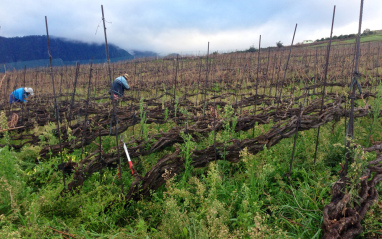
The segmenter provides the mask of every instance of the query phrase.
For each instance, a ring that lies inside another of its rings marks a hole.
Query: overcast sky
[[[309,39],[313,40],[329,36],[334,4],[336,7],[336,14],[333,34],[337,35],[354,33],[358,31],[360,0],[182,0],[105,0],[0,0],[0,36],[7,37],[34,35],[46,35],[45,20],[47,15],[49,35],[92,43],[104,43],[101,5],[103,5],[106,22],[108,43],[112,43],[126,50],[148,50],[163,54],[176,52],[186,54],[204,54],[210,41],[210,51],[216,51],[223,52],[248,49],[253,44],[257,49],[259,42],[259,35],[262,35],[262,47],[275,46],[277,41],[281,41],[286,45],[290,45],[296,22],[298,26],[294,43]],[[364,5],[362,30],[368,28],[372,30],[382,29],[382,0],[365,0]]]

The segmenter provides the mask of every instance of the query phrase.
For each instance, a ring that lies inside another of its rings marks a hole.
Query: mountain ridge
[[[47,39],[46,35],[30,35],[32,36],[12,37],[8,38],[4,37],[0,37],[0,64],[5,64],[9,67],[17,69],[20,69],[20,65],[29,67],[44,66],[49,58]],[[59,37],[51,36],[49,40],[52,58],[55,60],[56,64],[71,65],[76,63],[74,62],[90,62],[91,57],[95,63],[96,62],[101,63],[106,61],[105,44],[89,43]],[[157,56],[156,52],[146,51],[133,51],[134,55],[123,49],[113,44],[108,44],[109,52],[109,57],[111,61],[127,60],[136,58]]]

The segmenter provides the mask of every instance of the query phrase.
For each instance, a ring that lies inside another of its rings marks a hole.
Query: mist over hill
[[[47,36],[41,35],[43,36],[34,36],[14,37],[10,38],[0,37],[0,64],[6,64],[8,69],[18,69],[22,68],[26,65],[28,67],[46,66],[49,62],[49,58],[47,40]],[[101,63],[106,62],[106,57],[105,44],[86,43],[52,36],[50,39],[50,47],[54,65],[71,65],[77,62],[83,63],[89,63],[92,57],[94,63]],[[156,56],[156,53],[149,51],[127,51],[112,44],[108,44],[109,50],[109,55],[111,62],[144,57]]]

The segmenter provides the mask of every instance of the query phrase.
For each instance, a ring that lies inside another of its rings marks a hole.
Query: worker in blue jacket
[[[33,89],[32,88],[24,87],[20,88],[19,88],[12,92],[10,96],[10,102],[11,104],[15,102],[27,102],[26,100],[29,96],[30,95],[34,95]]]
[[[112,95],[110,96],[115,98],[113,99],[118,99],[118,98],[123,96],[125,90],[130,90],[130,88],[127,82],[127,80],[129,77],[129,75],[127,74],[122,75],[124,76],[120,76],[115,79],[112,85],[112,89],[108,93]]]

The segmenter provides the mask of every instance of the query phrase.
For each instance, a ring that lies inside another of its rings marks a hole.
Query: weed
[[[347,190],[351,196],[350,203],[352,207],[355,207],[355,204],[359,204],[358,201],[359,201],[358,190],[359,190],[358,186],[363,174],[364,173],[369,161],[372,157],[371,153],[367,153],[359,146],[356,147],[351,141],[349,138],[349,140],[351,144],[351,146],[353,158],[354,160],[349,167],[347,176],[349,180],[349,184],[347,186]]]
[[[39,135],[39,139],[40,139],[42,145],[55,145],[59,143],[59,139],[55,136],[54,132],[56,129],[55,123],[51,122],[43,128],[43,131],[41,135]]]
[[[164,114],[164,122],[166,122],[168,118],[169,112],[168,108],[166,108]]]
[[[174,109],[174,116],[176,119],[177,115],[177,111],[179,106],[179,97],[177,96],[175,100]]]
[[[8,128],[8,123],[6,115],[2,110],[0,113],[0,131],[1,129],[3,130],[7,130]],[[8,131],[5,131],[3,132],[4,136],[4,140],[6,145],[10,145],[10,136]]]
[[[191,141],[192,137],[190,134],[184,134],[182,131],[181,136],[184,140],[184,144],[181,145],[181,152],[183,155],[185,163],[184,164],[185,168],[185,172],[184,173],[181,181],[181,183],[184,187],[186,183],[191,175],[193,168],[191,164],[192,162],[191,154],[192,156],[192,150],[194,149],[195,145],[196,144]]]
[[[379,119],[379,115],[382,108],[382,84],[381,84],[378,86],[376,98],[374,100],[372,104],[372,113],[373,119],[372,117],[372,122],[369,129],[369,134],[367,138],[368,145],[370,145],[371,142],[370,137],[374,134],[372,134],[375,129],[374,129]]]
[[[223,121],[224,122],[223,126],[224,130],[222,133],[222,138],[224,145],[224,158],[226,153],[225,150],[226,146],[228,146],[228,142],[233,138],[236,138],[236,135],[235,130],[237,122],[237,118],[232,107],[232,106],[227,104],[224,108],[224,112]]]

